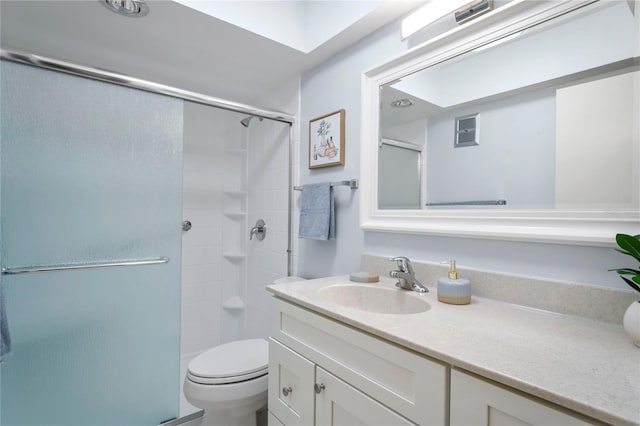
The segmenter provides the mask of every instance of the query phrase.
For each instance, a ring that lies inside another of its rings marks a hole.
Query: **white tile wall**
[[[239,122],[242,117],[236,114],[196,104],[185,102],[184,111],[184,167],[183,190],[183,219],[192,221],[192,230],[183,233],[182,249],[181,316],[181,376],[183,381],[188,363],[195,355],[222,342],[223,338],[221,325],[223,294],[222,270],[224,196],[223,191],[226,186],[238,186],[237,182],[229,181],[232,177],[225,168],[224,155],[225,146],[234,138],[239,141],[243,129]],[[198,410],[186,402],[181,390],[180,417]]]
[[[264,219],[267,225],[267,236],[263,241],[251,240],[248,247],[248,276],[245,300],[247,307],[245,319],[244,338],[267,337],[270,331],[271,321],[271,295],[265,291],[265,286],[287,274],[288,214],[288,173],[289,125],[266,120],[260,123],[251,123],[249,145],[249,223],[253,224],[260,218]]]
[[[191,220],[193,226],[191,230],[183,234],[182,260],[181,375],[183,381],[189,361],[204,350],[224,342],[240,338],[267,337],[271,323],[271,297],[264,287],[287,274],[289,140],[290,130],[288,124],[266,120],[252,120],[248,130],[241,126],[240,121],[245,115],[185,102],[184,139],[183,220]],[[298,113],[299,105],[299,81],[294,81],[275,91],[279,96],[264,95],[265,103],[256,102],[270,108]],[[248,240],[249,230],[260,217],[267,222],[268,234],[264,241]],[[224,301],[238,295],[246,304],[245,312],[228,312],[222,308]],[[186,401],[181,391],[180,417],[185,416],[198,410]],[[222,255],[230,251],[246,253],[246,259],[229,259]],[[226,195],[224,190],[247,190],[247,198]],[[224,216],[230,212],[247,211],[246,218]],[[298,162],[297,139],[294,143],[294,172]],[[280,105],[268,105],[274,99],[280,99]],[[247,153],[231,151],[247,147]],[[299,134],[294,128],[293,135]]]
[[[192,221],[192,230],[183,233],[181,325],[181,355],[197,353],[218,343],[220,338],[218,328],[221,292],[221,281],[220,268],[222,249],[220,217],[222,213],[221,201],[222,197],[222,173],[219,160],[223,149],[222,143],[215,143],[212,136],[219,135],[216,120],[211,118],[216,111],[212,108],[185,102],[184,111],[184,167],[183,190],[183,220]]]
[[[263,218],[267,224],[268,230],[267,238],[261,242],[253,240],[249,243],[247,260],[248,272],[246,299],[247,306],[243,336],[247,338],[258,337],[266,337],[270,334],[271,320],[271,295],[265,290],[265,286],[287,275],[288,213],[289,136],[293,134],[294,186],[297,182],[298,148],[298,123],[294,123],[292,130],[288,124],[265,120],[260,123],[253,121],[250,128],[249,149],[249,210],[248,221],[252,226],[258,218]],[[270,108],[298,115],[299,105],[299,80],[290,80],[257,98],[255,103]],[[294,258],[293,263],[295,268],[296,241],[294,237]]]

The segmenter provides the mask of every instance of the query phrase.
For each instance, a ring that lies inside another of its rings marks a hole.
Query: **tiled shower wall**
[[[201,105],[185,102],[184,113],[184,164],[183,187],[183,220],[192,221],[192,229],[183,233],[182,250],[183,257],[182,270],[181,333],[181,352],[182,356],[198,353],[210,347],[220,343],[221,335],[220,327],[213,326],[219,323],[221,300],[222,226],[223,171],[224,127],[230,113]]]
[[[245,313],[244,338],[268,337],[271,324],[271,307],[270,294],[265,290],[265,286],[287,275],[288,215],[288,166],[289,124],[265,120],[261,122],[253,121],[250,130],[249,169],[249,213],[248,218],[249,226],[253,226],[258,219],[263,219],[267,227],[267,235],[263,241],[251,240],[248,246],[248,276],[245,300],[247,307]]]
[[[249,150],[249,211],[248,220],[249,226],[253,226],[258,218],[264,218],[268,231],[267,236],[263,242],[250,241],[248,247],[248,276],[246,298],[247,307],[243,334],[244,338],[268,337],[272,323],[271,295],[264,288],[276,279],[287,276],[288,196],[289,138],[292,138],[292,157],[293,185],[298,185],[299,147],[299,123],[295,122],[291,127],[285,123],[266,120],[259,122],[254,119],[250,127]],[[274,110],[284,111],[299,117],[299,108],[300,84],[299,79],[289,79],[281,85],[265,92],[255,99],[255,104]],[[293,226],[292,248],[293,252],[292,263],[294,276],[296,272],[298,247],[297,236],[297,211],[294,210],[292,218]],[[299,191],[293,191],[293,206],[295,210]]]
[[[181,350],[181,378],[184,379],[189,361],[204,350],[238,337],[228,335],[228,328],[222,327],[223,279],[223,235],[225,188],[236,187],[242,178],[241,173],[230,173],[226,161],[225,149],[240,148],[244,141],[246,131],[239,121],[244,117],[239,114],[197,104],[184,102],[184,138],[183,219],[193,222],[191,230],[183,232],[182,251]],[[187,403],[181,390],[180,417],[198,410]]]
[[[196,104],[185,102],[184,135],[183,219],[192,221],[192,230],[183,233],[182,260],[181,349],[181,376],[183,381],[189,360],[206,349],[225,342],[242,338],[268,337],[271,324],[271,300],[264,287],[287,273],[288,198],[287,200],[290,125],[283,123],[254,118],[246,130],[239,122],[245,115]],[[267,236],[263,241],[249,240],[249,230],[260,217],[267,223]],[[238,296],[245,304],[244,311],[223,310],[222,304],[232,296]],[[224,193],[230,189],[247,189],[246,204],[236,207],[234,198]],[[290,108],[278,108],[297,112],[297,83],[291,85],[282,98],[291,99]],[[198,410],[186,401],[180,388],[181,401],[180,413],[182,417]],[[231,259],[222,255],[228,253],[229,247],[234,252],[245,252],[246,258]],[[247,219],[224,216],[230,211],[245,210]],[[248,167],[239,167],[235,162],[245,154]],[[225,279],[231,268],[239,274],[239,279]],[[229,225],[240,226],[237,232],[229,233]],[[245,148],[247,153],[234,152]]]

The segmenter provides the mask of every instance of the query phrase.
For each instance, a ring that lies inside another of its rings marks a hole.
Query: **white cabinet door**
[[[377,338],[284,301],[276,299],[274,305],[276,310],[273,333],[273,338],[325,369],[394,411],[399,413],[417,424],[441,426],[447,424],[448,408],[448,387],[449,367],[445,364],[429,359]]]
[[[472,426],[476,425],[491,426],[557,425],[570,426],[579,425],[583,426],[591,424],[538,401],[456,370],[451,370],[450,426]]]
[[[321,368],[316,366],[316,380],[319,385],[325,385],[316,396],[316,425],[348,426],[367,425],[375,426],[416,425],[397,414]]]
[[[268,414],[267,422],[267,426],[284,426],[280,420],[276,418],[273,412],[269,411]]]
[[[315,365],[295,352],[270,338],[269,347],[269,376],[268,405],[269,409],[285,426],[308,426],[314,424],[314,400],[315,394],[314,389]]]

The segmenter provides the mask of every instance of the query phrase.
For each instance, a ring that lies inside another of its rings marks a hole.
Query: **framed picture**
[[[327,167],[340,165],[344,165],[345,161],[345,110],[342,109],[311,120],[309,123],[309,169]]]

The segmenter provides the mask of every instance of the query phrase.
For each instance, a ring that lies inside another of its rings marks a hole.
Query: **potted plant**
[[[631,338],[635,345],[640,347],[640,299],[630,305],[624,314],[623,323],[624,328]],[[640,263],[640,235],[633,236],[625,234],[616,234],[616,243],[620,247],[615,250],[632,257]],[[640,294],[640,265],[637,269],[627,268],[613,269],[610,271],[616,271],[627,284]]]

